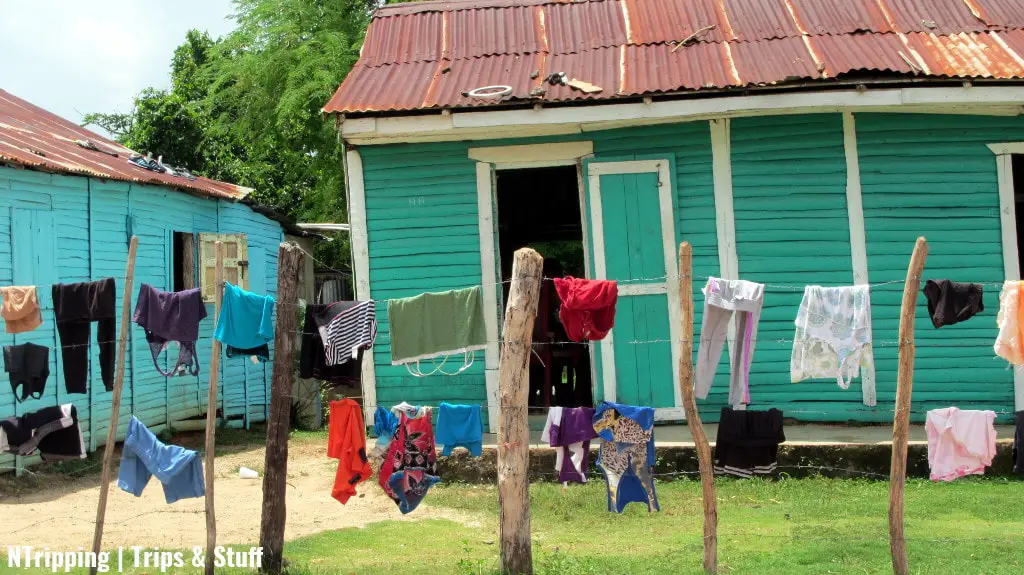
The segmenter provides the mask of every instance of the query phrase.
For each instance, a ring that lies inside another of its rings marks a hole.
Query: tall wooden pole
[[[893,570],[896,575],[908,575],[909,568],[904,530],[904,493],[914,364],[915,360],[914,327],[917,299],[922,275],[928,252],[928,246],[924,237],[918,237],[909,266],[903,294],[899,331],[898,372],[890,472],[889,516],[890,542]]]
[[[135,264],[138,242],[137,236],[132,236],[130,242],[122,298],[122,304],[116,368],[110,416],[103,458],[99,500],[96,518],[92,552],[99,553],[101,549],[112,462],[116,440],[125,369],[125,356],[130,323]],[[90,575],[96,575],[97,567],[90,567]]]
[[[205,507],[207,534],[205,575],[214,575],[214,551],[216,544],[216,528],[214,487],[215,479],[215,441],[217,400],[221,354],[221,342],[214,337],[212,344],[212,354],[208,394],[205,436]],[[224,244],[220,241],[215,241],[216,270],[215,275],[215,299],[214,330],[215,332],[221,311],[224,287]]]
[[[277,320],[270,406],[267,430],[267,444],[265,457],[260,545],[264,550],[262,570],[269,573],[280,573],[282,568],[284,536],[286,521],[286,491],[288,448],[288,435],[290,427],[290,412],[294,373],[295,335],[298,331],[298,281],[302,269],[303,255],[301,249],[293,242],[280,243],[278,261]],[[306,326],[308,330],[316,326]]]
[[[499,391],[500,421],[497,464],[500,513],[500,550],[501,572],[511,575],[533,575],[528,482],[529,442],[528,414],[529,364],[533,329],[538,307],[543,259],[535,250],[524,248],[515,252],[512,270],[512,279],[502,334],[502,346],[499,364]]]
[[[679,247],[680,293],[681,306],[682,338],[679,365],[679,378],[683,403],[687,421],[697,452],[702,488],[702,499],[704,515],[703,531],[704,535],[704,568],[706,573],[717,573],[717,530],[718,516],[713,464],[710,447],[697,408],[694,392],[693,342],[694,322],[694,308],[692,278],[692,248],[689,242],[683,242]]]

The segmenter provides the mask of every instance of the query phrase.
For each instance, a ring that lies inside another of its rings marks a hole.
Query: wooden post
[[[524,248],[515,252],[512,270],[512,279],[501,338],[502,346],[499,363],[499,391],[500,421],[497,464],[500,513],[500,550],[501,572],[510,575],[533,575],[528,483],[529,439],[528,416],[529,362],[533,328],[537,313],[542,272],[543,258],[535,250]]]
[[[286,491],[288,448],[291,400],[294,377],[293,361],[296,341],[295,335],[298,330],[298,281],[302,269],[303,255],[298,245],[290,242],[280,243],[278,261],[277,319],[271,395],[267,428],[267,444],[265,457],[260,545],[264,550],[262,570],[269,573],[280,573],[282,568],[284,535],[286,522]]]
[[[692,248],[689,242],[683,242],[679,247],[680,301],[682,328],[682,338],[679,365],[679,378],[683,403],[687,421],[697,452],[702,488],[702,499],[704,515],[703,531],[704,535],[704,568],[706,573],[717,573],[717,503],[711,449],[698,412],[694,392],[693,341],[694,321],[694,308],[692,278]]]
[[[915,360],[914,325],[917,300],[922,275],[928,252],[928,246],[924,237],[918,237],[909,266],[903,294],[899,330],[898,373],[890,473],[889,516],[890,542],[893,570],[896,575],[908,575],[909,568],[904,530],[904,493],[914,364]]]
[[[130,241],[123,289],[119,339],[117,351],[117,360],[109,424],[103,458],[99,500],[96,518],[92,552],[99,553],[101,549],[112,462],[116,441],[125,367],[125,356],[131,316],[131,298],[133,291],[134,274],[138,240],[136,236],[132,236]],[[90,575],[96,575],[97,567],[90,567]]]
[[[214,575],[214,551],[216,544],[215,492],[215,439],[218,389],[221,354],[221,342],[214,337],[212,344],[212,354],[208,394],[205,435],[205,508],[207,535],[205,575]],[[215,299],[214,331],[216,331],[222,305],[224,286],[224,244],[220,241],[215,241],[215,285],[214,289]]]

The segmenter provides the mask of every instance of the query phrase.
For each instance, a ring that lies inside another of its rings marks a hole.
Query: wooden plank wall
[[[869,270],[871,283],[904,279],[915,237],[924,235],[930,243],[925,278],[1002,283],[1003,269],[996,159],[985,144],[1024,140],[1024,122],[1019,118],[967,116],[860,114],[856,115]],[[1002,421],[1012,420],[1014,378],[1005,361],[994,355],[999,287],[984,287],[985,311],[968,322],[935,330],[928,317],[924,294],[919,296],[916,329],[917,345],[912,420],[922,422],[925,410],[956,405],[962,408],[993,409]],[[901,297],[898,284],[895,289],[872,290],[874,340],[896,341]],[[876,351],[879,404],[892,405],[896,383],[897,348],[889,345]]]
[[[23,223],[12,223],[11,210],[35,210],[52,215],[54,265],[52,282],[69,283],[115,277],[120,298],[129,236],[135,232],[140,238],[135,284],[147,283],[162,290],[172,289],[172,233],[195,232],[247,233],[252,268],[260,274],[249,286],[261,294],[276,291],[276,253],[283,236],[278,224],[240,204],[196,197],[165,188],[0,167],[0,285],[11,285],[16,280],[16,256],[24,251],[11,252],[14,235],[25,234]],[[202,322],[198,352],[202,371],[199,376],[165,378],[156,371],[142,330],[133,323],[118,436],[123,438],[130,415],[135,414],[157,433],[168,423],[202,415],[205,410],[213,321],[211,304],[208,318]],[[60,403],[74,402],[78,410],[87,447],[95,450],[105,441],[111,394],[105,390],[100,377],[95,332],[90,350],[90,394],[69,396],[65,391],[48,284],[42,287],[44,325],[29,334],[14,336],[0,332],[2,346],[30,341],[51,347],[51,373],[43,398],[16,404],[5,372],[0,372],[0,419]],[[242,425],[247,411],[251,422],[264,421],[270,377],[269,365],[254,366],[246,359],[224,359],[221,383],[227,394],[228,415],[234,425]],[[0,471],[15,464],[13,457],[0,454]],[[161,362],[165,371],[170,361],[164,353]],[[33,239],[42,243],[46,236],[35,235]],[[31,464],[37,458],[25,458],[24,464]],[[37,245],[34,251],[45,251],[44,246]]]
[[[754,407],[771,406],[804,420],[839,420],[863,408],[859,377],[845,392],[834,381],[816,380],[792,384],[789,376],[795,328],[794,322],[805,284],[832,286],[853,284],[848,213],[846,207],[846,168],[842,118],[839,114],[801,116],[797,123],[792,116],[734,119],[731,124],[733,193],[740,278],[767,284],[751,373],[751,398]]]

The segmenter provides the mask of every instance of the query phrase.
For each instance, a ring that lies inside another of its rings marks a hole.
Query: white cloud
[[[230,32],[235,23],[227,17],[234,11],[230,0],[176,0],[169,2],[140,0],[0,0],[0,88],[77,123],[86,112],[128,111],[135,95],[145,87],[168,87],[170,61],[174,48],[182,42],[187,31],[192,28],[207,30],[214,38]]]

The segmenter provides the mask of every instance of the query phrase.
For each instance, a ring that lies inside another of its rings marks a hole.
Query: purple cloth
[[[199,337],[199,324],[208,314],[199,288],[175,292],[163,292],[147,284],[142,283],[133,317],[133,321],[143,327],[149,344],[156,368],[164,377],[187,372],[194,376],[199,374],[199,366],[195,350],[195,344]],[[157,358],[171,340],[179,342],[179,357],[174,367],[168,372],[163,372]]]
[[[558,482],[571,482],[585,483],[587,470],[589,469],[589,454],[590,440],[598,438],[593,426],[594,408],[587,407],[563,408],[560,422],[556,425],[552,425],[550,431],[550,446],[559,448],[562,453],[562,462]],[[572,460],[573,453],[569,446],[576,443],[582,443],[582,460],[578,471]]]

